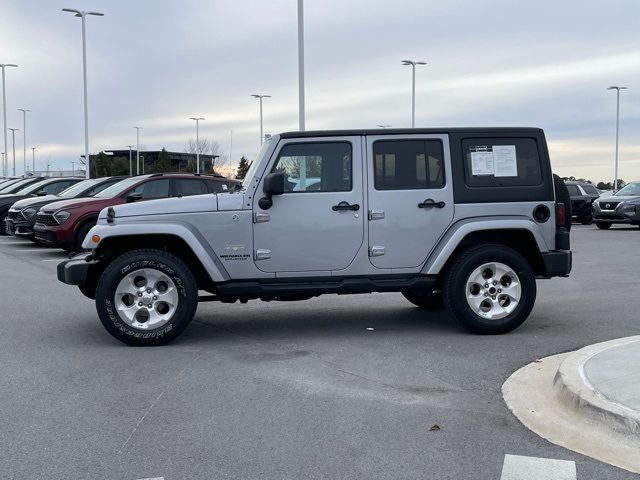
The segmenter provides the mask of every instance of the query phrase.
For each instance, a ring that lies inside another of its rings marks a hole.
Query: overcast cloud
[[[608,85],[628,85],[621,102],[620,176],[626,180],[640,179],[640,144],[636,133],[640,124],[640,4],[637,0],[575,1],[439,0],[305,0],[307,129],[369,128],[381,123],[401,127],[410,125],[410,69],[399,64],[405,57],[429,62],[418,70],[416,126],[539,126],[547,132],[555,172],[598,180],[612,180],[615,125],[615,93],[606,91]],[[274,97],[265,101],[265,132],[272,133],[297,129],[297,59],[296,0],[244,1],[201,0],[0,0],[0,63],[18,63],[20,68],[7,70],[8,127],[22,128],[20,108],[30,108],[27,147],[36,146],[37,169],[50,160],[55,168],[69,168],[83,151],[81,36],[80,20],[59,10],[64,7],[102,11],[106,17],[88,17],[90,152],[136,144],[134,125],[144,126],[141,143],[148,149],[182,150],[195,129],[191,116],[205,116],[200,135],[216,139],[227,154],[233,129],[233,162],[243,155],[253,158],[259,144],[258,105],[251,93],[267,93]],[[17,161],[22,172],[22,133],[16,137]]]

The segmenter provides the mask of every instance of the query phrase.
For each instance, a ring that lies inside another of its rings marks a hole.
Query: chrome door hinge
[[[271,257],[271,251],[267,249],[257,249],[255,252],[255,260],[261,260],[270,259]]]
[[[383,246],[375,246],[375,245],[369,247],[369,255],[370,257],[381,256],[385,254],[385,247]]]
[[[385,217],[385,212],[382,210],[369,210],[368,215],[368,219],[371,220],[375,220],[384,219]]]
[[[261,223],[268,222],[270,219],[270,215],[267,213],[258,212],[254,212],[253,215],[253,223]]]

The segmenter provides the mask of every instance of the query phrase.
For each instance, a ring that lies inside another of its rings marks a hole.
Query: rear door
[[[367,136],[368,204],[369,254],[370,262],[376,267],[383,269],[417,268],[425,262],[429,253],[452,221],[454,212],[450,151],[447,135],[416,135],[400,136]]]

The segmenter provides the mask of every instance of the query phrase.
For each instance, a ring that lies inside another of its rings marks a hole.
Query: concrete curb
[[[553,380],[554,390],[559,401],[563,402],[570,408],[578,410],[580,414],[585,416],[594,421],[603,423],[605,427],[612,429],[620,433],[636,435],[640,434],[640,412],[624,406],[609,398],[592,385],[585,372],[585,364],[597,355],[610,349],[636,342],[640,342],[640,336],[634,336],[609,341],[585,347],[568,355],[562,362]]]

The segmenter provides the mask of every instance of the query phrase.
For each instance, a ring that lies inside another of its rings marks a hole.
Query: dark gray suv
[[[603,194],[597,201],[593,202],[593,219],[599,229],[609,229],[612,224],[621,224],[640,225],[640,182],[632,182],[616,192],[612,194]]]

